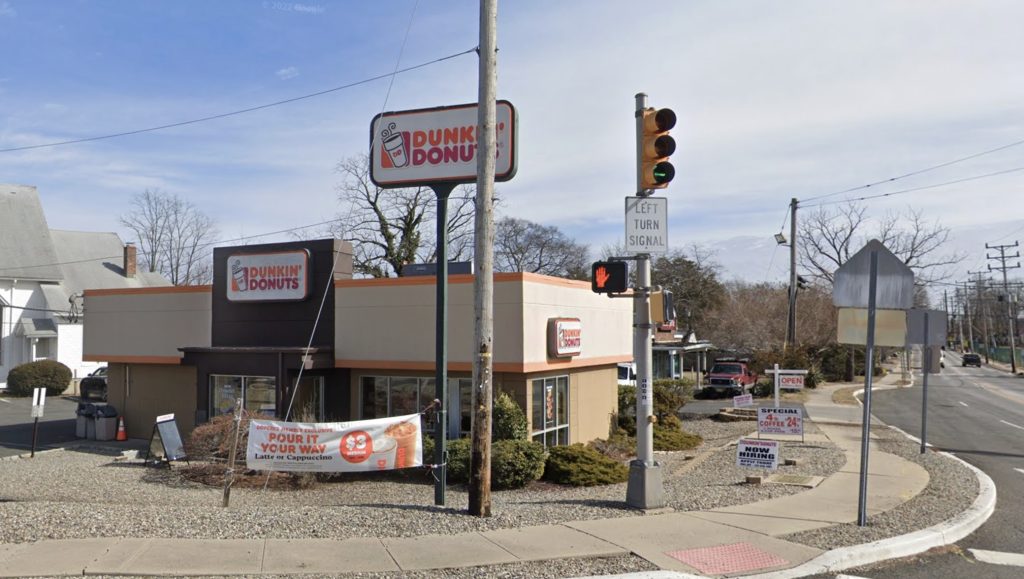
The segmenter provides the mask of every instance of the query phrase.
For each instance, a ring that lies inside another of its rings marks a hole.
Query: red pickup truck
[[[734,391],[743,394],[750,390],[757,383],[758,375],[750,370],[747,360],[718,359],[708,373],[706,387],[717,390]]]

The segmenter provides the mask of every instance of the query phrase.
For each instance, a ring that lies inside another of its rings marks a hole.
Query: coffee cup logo
[[[392,122],[380,133],[383,140],[383,146],[389,160],[394,168],[401,168],[407,166],[409,162],[404,134],[396,130],[396,123]]]
[[[248,287],[248,270],[240,264],[240,260],[235,260],[232,266],[232,290],[238,292],[247,291]]]

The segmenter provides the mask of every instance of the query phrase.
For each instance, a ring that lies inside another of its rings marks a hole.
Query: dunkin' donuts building
[[[435,398],[435,276],[352,280],[352,246],[345,241],[327,240],[215,248],[213,285],[199,286],[85,290],[84,358],[108,364],[108,401],[124,414],[129,437],[147,438],[157,415],[174,413],[183,432],[231,410],[239,397],[249,412],[283,419],[297,384],[290,420],[336,422],[416,413]],[[606,437],[617,402],[617,363],[632,361],[632,299],[611,299],[591,292],[589,283],[525,273],[498,273],[494,285],[494,390],[509,392],[526,412],[533,438],[554,446]],[[474,321],[472,275],[450,275],[449,280],[448,349],[448,431],[450,436],[467,435],[470,428]]]

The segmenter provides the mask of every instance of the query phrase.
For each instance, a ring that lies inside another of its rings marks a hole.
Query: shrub
[[[234,419],[231,414],[217,416],[208,422],[197,426],[188,437],[185,445],[186,453],[190,458],[203,459],[229,459],[231,445],[234,439],[235,427]],[[243,417],[241,421],[238,442],[236,449],[236,460],[245,460],[250,419]]]
[[[660,379],[654,381],[654,387],[653,414],[662,420],[669,416],[676,416],[679,411],[693,395],[693,383],[688,380],[676,380]],[[615,426],[622,429],[631,436],[635,435],[636,386],[620,386],[618,394],[618,413]]]
[[[654,427],[653,436],[653,442],[654,450],[659,451],[676,451],[689,450],[695,448],[700,445],[703,441],[701,436],[685,432],[677,426],[662,425],[657,422]]]
[[[628,480],[629,472],[628,468],[622,464],[600,453],[592,448],[586,447],[581,444],[576,444],[569,446],[554,447],[550,449],[543,476],[544,480],[558,484],[577,486],[590,486],[603,485],[624,482]]]
[[[528,433],[528,423],[524,412],[511,396],[502,391],[495,399],[492,412],[492,440],[526,440]]]
[[[774,397],[774,382],[760,381],[751,388],[750,392],[754,397],[759,398]]]
[[[46,388],[46,396],[58,396],[64,392],[70,384],[72,377],[72,372],[65,364],[52,360],[41,360],[20,365],[12,369],[8,375],[8,391],[11,396],[32,396],[34,388]]]
[[[541,443],[525,439],[521,440],[500,440],[495,442],[492,447],[491,476],[493,487],[498,490],[521,488],[534,481],[539,480],[543,473],[547,456],[547,451]]]
[[[542,444],[527,440],[499,440],[492,443],[491,470],[492,487],[496,489],[505,489],[520,488],[532,481],[539,479],[544,469],[546,452]],[[459,439],[448,442],[448,481],[454,483],[468,483],[470,476],[470,462],[472,447],[470,439]]]

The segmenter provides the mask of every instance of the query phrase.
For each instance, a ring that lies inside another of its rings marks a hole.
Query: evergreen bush
[[[568,446],[555,447],[550,449],[544,470],[543,479],[552,483],[575,486],[592,486],[618,483],[628,481],[629,469],[624,465],[602,454],[596,450],[579,444]]]
[[[72,378],[72,372],[65,364],[52,360],[39,360],[20,365],[12,369],[8,375],[8,394],[15,397],[32,396],[34,388],[46,388],[47,397],[61,395],[70,385]]]
[[[520,488],[540,478],[545,464],[546,452],[542,444],[527,440],[499,440],[492,443],[491,470],[492,487],[498,490]],[[448,442],[448,468],[447,477],[449,482],[462,484],[470,482],[470,462],[472,447],[470,439],[459,439]]]
[[[492,413],[492,440],[526,440],[528,433],[528,423],[524,411],[508,393],[501,392],[494,401]]]

